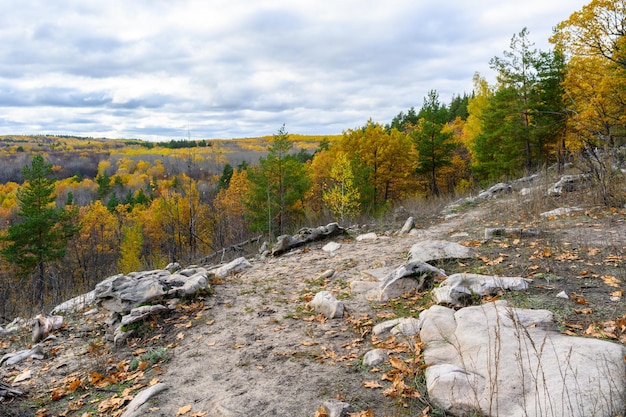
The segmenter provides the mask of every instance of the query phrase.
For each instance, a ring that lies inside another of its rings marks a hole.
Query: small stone
[[[32,371],[31,369],[27,369],[17,376],[13,382],[15,384],[28,380],[32,378]]]
[[[335,252],[341,248],[341,244],[340,244],[336,242],[328,242],[322,249],[323,251],[331,254]]]
[[[563,291],[559,292],[556,296],[558,298],[569,299],[569,297],[565,291]]]
[[[383,363],[388,359],[388,355],[386,349],[374,349],[365,353],[363,360],[363,365],[365,366],[372,367]]]
[[[414,228],[415,224],[415,220],[413,217],[409,217],[404,224],[400,232],[400,234],[407,234]]]
[[[315,309],[317,311],[321,313],[326,317],[330,319],[338,318],[342,318],[344,313],[344,307],[343,303],[337,300],[333,295],[333,294],[327,291],[322,291],[317,293],[311,302],[311,304]]]
[[[326,279],[330,278],[335,274],[335,270],[333,269],[329,269],[325,271],[318,277],[321,279]]]
[[[356,241],[360,242],[365,241],[369,241],[376,240],[378,239],[378,235],[376,233],[372,232],[364,234],[362,234],[356,237]]]
[[[346,417],[351,408],[351,404],[332,399],[334,400],[329,400],[324,402],[322,407],[324,408],[328,416],[329,417]]]

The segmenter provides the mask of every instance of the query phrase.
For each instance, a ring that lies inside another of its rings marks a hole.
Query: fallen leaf
[[[601,278],[606,285],[613,287],[619,287],[620,281],[619,279],[614,276],[610,275],[605,275],[601,277]]]
[[[180,407],[177,412],[176,416],[182,416],[186,414],[190,411],[191,411],[192,407],[191,405],[187,405]]]
[[[371,380],[369,381],[364,381],[363,384],[366,388],[375,389],[379,388],[383,388],[383,386],[377,381]]]
[[[315,413],[314,417],[328,417],[328,414],[325,407],[321,406],[319,406]]]
[[[586,299],[581,296],[577,294],[572,294],[571,297],[573,300],[579,304],[583,305],[587,305],[588,303]]]
[[[180,332],[176,335],[176,339],[179,340],[183,340],[185,336],[184,335],[182,332]]]
[[[623,290],[618,290],[620,291],[617,291],[610,293],[610,296],[615,297],[619,297],[620,299],[623,295]]]
[[[583,309],[575,309],[574,312],[578,314],[589,315],[587,314],[592,314],[594,310],[591,308],[585,308]]]
[[[395,357],[390,357],[390,362],[391,366],[405,373],[409,373],[410,371],[406,363],[400,359]]]
[[[212,347],[216,345],[216,341],[210,341],[212,342],[208,342],[207,345],[207,346]]]
[[[159,379],[157,378],[153,378],[149,383],[149,384],[147,385],[152,386],[156,385],[159,381]]]
[[[215,324],[216,321],[214,320],[210,320],[206,322],[207,325],[211,325]]]
[[[301,341],[301,344],[304,346],[314,346],[319,344],[318,342],[314,342],[304,341],[305,340]]]

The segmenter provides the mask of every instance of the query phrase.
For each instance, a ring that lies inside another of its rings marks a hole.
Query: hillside
[[[181,300],[170,314],[150,317],[124,345],[116,347],[106,339],[107,312],[101,307],[64,316],[65,326],[55,333],[55,338],[42,343],[45,358],[0,367],[0,380],[10,385],[18,375],[26,378],[13,386],[26,394],[0,404],[4,416],[84,416],[121,415],[125,406],[147,386],[162,383],[165,389],[145,404],[142,415],[166,416],[329,415],[317,408],[330,399],[350,404],[352,416],[450,415],[433,405],[425,388],[423,350],[419,335],[405,339],[401,335],[382,340],[372,336],[373,326],[393,318],[417,317],[434,303],[430,291],[412,292],[382,303],[356,290],[355,283],[374,281],[377,274],[385,275],[407,262],[407,254],[414,243],[432,239],[455,241],[477,253],[466,259],[436,261],[432,264],[448,273],[467,272],[501,276],[519,276],[533,280],[527,290],[470,298],[469,304],[483,304],[504,298],[517,307],[554,311],[560,333],[613,341],[623,345],[626,341],[626,308],[623,302],[626,211],[607,210],[589,203],[588,191],[565,193],[557,197],[544,196],[549,183],[540,181],[526,197],[520,196],[519,189],[480,201],[466,200],[431,219],[415,211],[416,227],[410,234],[396,234],[404,221],[351,229],[348,236],[332,239],[341,246],[330,253],[322,249],[328,241],[313,243],[278,257],[248,257],[252,266],[222,279],[213,278],[210,292]],[[308,302],[319,291],[328,290],[346,305],[344,318],[328,319],[314,311]],[[31,346],[29,330],[24,328],[1,338],[2,355]],[[364,366],[363,355],[374,347],[386,349],[390,357],[377,367]],[[485,228],[509,231],[485,239]],[[542,214],[559,207],[577,208],[567,213]],[[376,232],[364,239],[355,238],[368,232]]]

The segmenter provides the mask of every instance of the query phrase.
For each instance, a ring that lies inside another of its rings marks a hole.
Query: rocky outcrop
[[[512,309],[504,300],[478,306],[468,307],[456,311],[442,306],[434,306],[420,315],[421,327],[420,336],[425,345],[426,380],[430,401],[436,406],[454,415],[471,415],[475,414],[512,417],[567,416],[577,417],[618,415],[624,410],[626,394],[626,370],[624,362],[625,346],[601,340],[567,336],[554,331],[555,323],[552,313],[545,310]]]
[[[336,223],[331,223],[327,225],[314,228],[303,228],[298,231],[298,233],[292,236],[286,235],[279,236],[275,245],[271,252],[272,256],[279,256],[295,248],[297,248],[309,243],[344,234],[346,231]]]
[[[587,174],[579,174],[577,175],[563,175],[560,180],[551,186],[548,190],[548,195],[556,196],[560,195],[564,192],[570,192],[582,189],[589,186],[591,178],[591,175]]]
[[[94,296],[97,303],[109,311],[124,315],[130,312],[133,308],[145,303],[152,303],[170,297],[179,297],[194,294],[200,290],[209,288],[207,269],[200,267],[193,267],[185,269],[173,274],[166,270],[157,270],[138,272],[133,272],[127,275],[121,274],[107,278],[96,286]]]

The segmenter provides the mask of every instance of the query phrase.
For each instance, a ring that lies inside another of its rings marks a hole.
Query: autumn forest
[[[509,49],[489,61],[498,78],[492,83],[475,73],[473,92],[456,95],[448,102],[443,103],[435,87],[414,107],[403,111],[389,121],[369,120],[336,136],[306,136],[288,133],[288,125],[277,126],[274,135],[248,139],[151,142],[132,140],[40,135],[30,136],[15,135],[0,137],[0,214],[2,229],[0,272],[0,317],[7,318],[48,309],[69,297],[85,292],[107,276],[145,269],[163,268],[169,263],[193,264],[230,246],[260,236],[266,241],[304,226],[315,226],[333,221],[345,224],[361,219],[379,218],[405,202],[469,193],[491,182],[511,179],[555,165],[559,170],[568,162],[591,174],[600,188],[600,205],[619,206],[626,202],[623,173],[614,169],[616,159],[626,159],[626,7],[621,0],[594,0],[557,26],[551,40],[552,50],[537,51],[526,28],[512,36]],[[46,246],[37,243],[32,236],[46,236]]]

